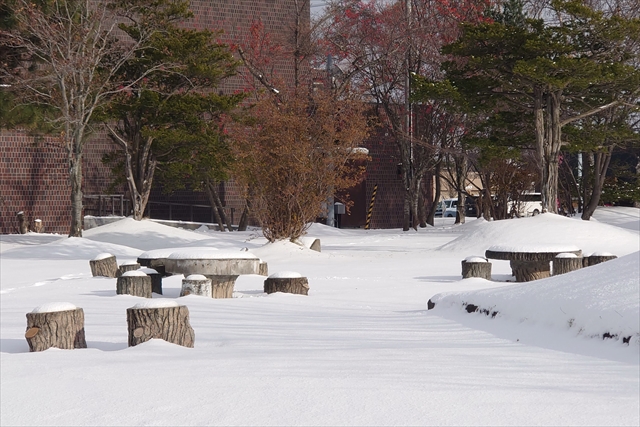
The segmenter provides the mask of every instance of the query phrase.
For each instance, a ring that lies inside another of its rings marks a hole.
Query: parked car
[[[457,198],[443,199],[438,205],[435,212],[435,217],[455,217],[457,212],[457,208],[458,200]],[[477,212],[476,201],[474,197],[467,196],[465,202],[465,216],[476,216]]]

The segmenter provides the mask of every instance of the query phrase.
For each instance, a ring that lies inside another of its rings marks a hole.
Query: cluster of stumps
[[[276,273],[269,276],[267,263],[247,251],[219,251],[212,248],[182,248],[154,250],[141,254],[135,262],[126,262],[118,265],[115,255],[106,253],[100,254],[89,262],[93,276],[116,278],[116,293],[137,296],[150,299],[127,309],[128,345],[134,346],[153,339],[160,339],[186,347],[194,347],[195,333],[189,322],[189,309],[172,299],[162,298],[152,299],[153,293],[162,295],[162,278],[174,274],[184,274],[180,296],[197,295],[212,298],[232,298],[236,278],[242,274],[255,274],[267,276],[264,282],[264,292],[268,294],[278,292],[308,295],[309,287],[307,278],[296,272],[286,271]],[[68,303],[50,303],[39,307],[27,314],[27,328],[25,336],[31,351],[42,351],[52,347],[64,349],[86,348],[83,309]],[[319,239],[313,249],[319,251]]]

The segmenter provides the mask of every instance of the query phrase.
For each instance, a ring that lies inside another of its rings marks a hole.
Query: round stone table
[[[186,277],[192,274],[200,274],[212,280],[212,298],[231,298],[237,276],[245,274],[259,274],[260,268],[260,259],[251,253],[244,251],[229,251],[195,248],[183,248],[172,253],[165,259],[165,268],[167,272],[174,274],[182,274]]]
[[[512,272],[515,277],[517,282],[525,282],[550,277],[550,264],[556,256],[561,253],[572,253],[578,256],[582,256],[582,251],[577,247],[570,245],[533,245],[509,246],[501,245],[493,246],[486,250],[485,257],[489,259],[504,260],[510,261]]]

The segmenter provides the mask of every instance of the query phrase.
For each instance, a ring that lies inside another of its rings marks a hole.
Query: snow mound
[[[638,345],[640,337],[640,325],[638,321],[640,317],[640,253],[634,253],[620,258],[565,274],[537,281],[505,287],[457,293],[449,293],[437,294],[429,300],[436,305],[434,309],[442,314],[451,309],[471,311],[469,305],[477,306],[478,310],[499,319],[520,323],[524,322],[540,324],[552,328],[574,331],[576,335],[592,337],[610,337],[635,341]]]
[[[640,251],[640,239],[636,232],[602,223],[583,220],[546,213],[532,217],[495,221],[474,220],[459,227],[458,231],[465,231],[462,235],[439,248],[444,251],[483,252],[491,246],[500,246],[513,248],[550,247],[570,246],[580,248],[584,253],[606,251],[621,256]]]
[[[152,274],[158,274],[158,272],[156,270],[151,268],[146,268],[144,267],[137,270],[140,271],[147,275]]]
[[[64,237],[59,238],[52,242],[36,246],[19,247],[7,250],[2,252],[2,258],[21,259],[36,259],[57,260],[61,259],[70,260],[86,260],[93,259],[96,253],[109,253],[121,258],[136,258],[141,251],[132,247],[110,243],[99,242],[77,237]]]
[[[66,311],[75,310],[78,308],[74,304],[66,302],[50,302],[52,303],[47,303],[39,306],[33,309],[30,313],[44,313]]]
[[[165,225],[149,220],[145,220],[137,221],[131,218],[124,218],[124,219],[87,230],[83,234],[86,239],[102,242],[122,245],[133,244],[137,248],[143,251],[172,247],[181,247],[199,240],[207,239],[208,237],[202,233],[177,228]]]

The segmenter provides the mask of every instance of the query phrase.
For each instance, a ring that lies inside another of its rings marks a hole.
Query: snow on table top
[[[40,313],[56,312],[74,310],[78,309],[74,304],[66,302],[49,302],[51,303],[46,303],[37,307],[33,309],[31,313]]]
[[[96,261],[108,258],[113,256],[112,254],[108,253],[104,252],[106,253],[101,253],[95,256],[95,257],[91,260]]]
[[[200,248],[195,249],[193,248],[184,248],[171,254],[166,258],[173,260],[205,259],[218,259],[222,260],[231,259],[253,259],[258,260],[259,258],[250,252],[244,251],[233,251],[211,250],[204,250]]]
[[[488,248],[489,251],[497,252],[530,253],[558,253],[578,251],[581,249],[574,245],[552,244],[522,244],[520,245],[495,245]]]
[[[303,277],[300,273],[291,271],[281,271],[273,274],[268,277],[269,278],[274,278],[272,279],[279,278],[299,278]]]
[[[130,308],[137,309],[149,309],[158,308],[177,307],[181,306],[175,301],[170,299],[162,298],[152,299],[148,300],[138,303]]]
[[[174,252],[181,250],[181,248],[177,248],[167,248],[150,250],[143,253],[139,255],[138,259],[158,259],[167,258]],[[217,249],[212,247],[206,249],[210,250],[215,250]]]

